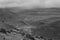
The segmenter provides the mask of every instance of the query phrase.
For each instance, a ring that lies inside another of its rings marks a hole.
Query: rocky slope
[[[39,9],[29,10],[21,11],[17,12],[17,10],[15,13],[14,9],[12,12],[12,9],[7,8],[3,9],[1,7],[0,12],[0,33],[1,37],[0,35],[1,40],[60,40],[60,29],[59,25],[60,19],[60,11],[59,13],[60,9],[58,8],[53,8],[47,9],[49,8],[45,9]],[[16,9],[15,8],[15,10],[16,10]]]

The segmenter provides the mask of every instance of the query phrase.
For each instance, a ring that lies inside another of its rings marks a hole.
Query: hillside
[[[1,40],[60,40],[60,27],[57,25],[60,25],[59,23],[60,21],[60,8],[39,8],[33,9],[27,10],[29,9],[25,9],[15,8],[17,9],[13,8],[0,8],[0,32],[1,38],[0,36]],[[54,25],[54,23],[55,23],[55,24]]]

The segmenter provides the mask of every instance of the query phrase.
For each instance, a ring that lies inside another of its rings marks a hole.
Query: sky
[[[24,8],[22,7],[27,8],[31,8],[36,7],[45,8],[56,7],[60,7],[60,0],[0,0],[0,7],[20,7]]]

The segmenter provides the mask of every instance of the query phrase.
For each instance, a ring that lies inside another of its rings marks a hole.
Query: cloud
[[[60,0],[0,0],[0,7],[24,7],[29,8],[30,7],[31,8],[36,6],[43,7],[60,7]]]
[[[45,2],[45,6],[48,7],[60,7],[60,0],[46,0]]]
[[[0,0],[0,6],[28,6],[36,3],[38,1],[30,0]]]

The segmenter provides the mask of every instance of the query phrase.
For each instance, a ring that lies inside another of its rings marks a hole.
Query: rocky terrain
[[[29,10],[25,10],[25,8],[22,12],[19,8],[19,12],[18,9],[12,8],[0,8],[0,40],[60,40],[60,9],[58,8],[45,8],[47,9],[43,8],[45,9],[42,8],[38,9],[40,8]]]

